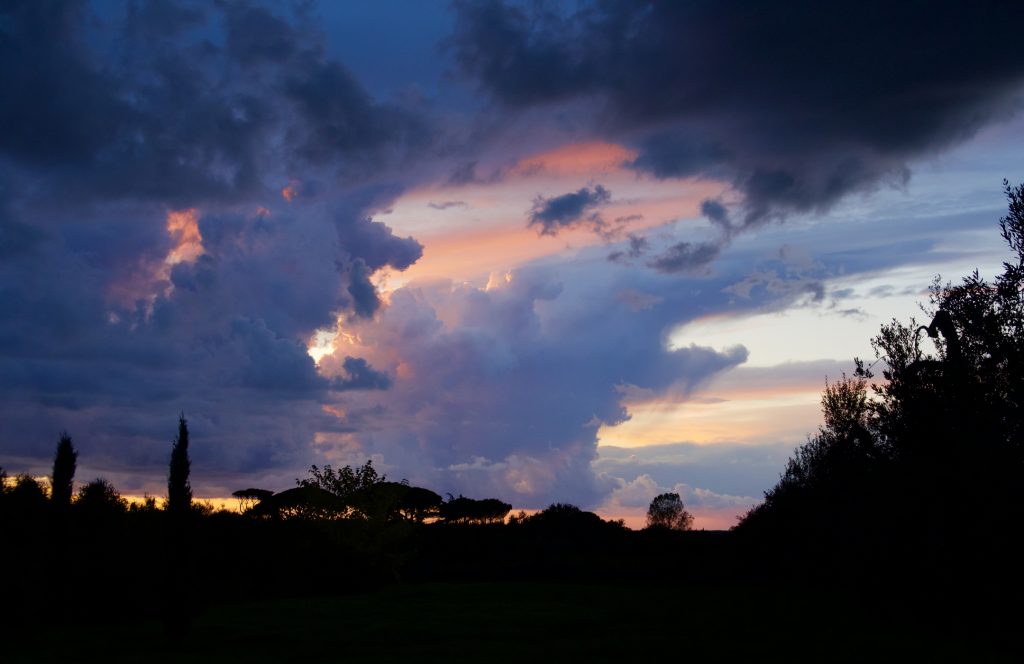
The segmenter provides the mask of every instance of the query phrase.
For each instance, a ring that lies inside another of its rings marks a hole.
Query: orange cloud
[[[166,226],[168,233],[176,243],[165,259],[165,263],[170,266],[182,262],[192,262],[204,253],[201,235],[198,224],[198,215],[195,208],[185,210],[168,212]]]
[[[174,290],[170,280],[171,269],[174,265],[184,262],[193,262],[205,252],[198,223],[198,213],[195,208],[181,210],[169,211],[165,220],[165,227],[174,244],[162,260],[141,259],[127,270],[125,275],[111,284],[108,290],[108,295],[111,300],[125,306],[133,307],[141,301],[146,303],[145,308],[147,317],[151,313],[156,298],[161,295],[167,296]],[[108,312],[108,320],[113,324],[120,321],[120,317],[114,312]]]
[[[519,161],[510,172],[516,175],[529,176],[541,173],[548,175],[568,176],[579,175],[598,176],[623,170],[623,164],[636,158],[637,153],[621,145],[598,142],[589,142],[565,146],[527,157]]]

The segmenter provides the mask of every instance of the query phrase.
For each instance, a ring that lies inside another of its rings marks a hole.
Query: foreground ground
[[[861,661],[867,656],[924,661],[1013,661],[1014,635],[992,630],[963,630],[953,615],[942,625],[905,616],[902,607],[889,604],[872,607],[870,597],[853,600],[818,591],[783,592],[766,588],[692,588],[507,583],[503,584],[432,584],[395,586],[376,592],[334,597],[299,598],[207,607],[196,621],[188,640],[176,650],[168,647],[159,621],[133,619],[130,606],[121,619],[101,625],[39,630],[7,645],[4,662],[154,662],[177,661],[202,662],[321,661],[511,662],[634,661],[649,655],[669,655],[675,658],[752,661]]]

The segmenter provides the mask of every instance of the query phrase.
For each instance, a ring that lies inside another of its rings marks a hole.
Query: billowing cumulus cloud
[[[378,454],[391,472],[454,494],[495,495],[523,507],[541,507],[559,499],[596,507],[618,485],[616,480],[594,472],[598,429],[628,420],[624,404],[626,395],[640,388],[654,394],[687,394],[713,376],[746,360],[743,347],[720,349],[690,346],[668,351],[664,335],[672,325],[700,308],[692,291],[666,282],[637,281],[626,272],[612,278],[586,268],[587,280],[555,268],[538,265],[512,273],[509,281],[483,289],[467,285],[443,284],[402,288],[389,294],[389,303],[371,320],[352,320],[340,324],[336,357],[355,352],[395,379],[388,392],[345,395],[341,423],[354,432],[320,448],[328,456],[347,463]],[[325,357],[319,366],[328,376],[340,368],[333,357]],[[724,299],[713,286],[704,297],[708,304]],[[595,255],[598,268],[605,262]]]
[[[410,156],[427,154],[436,136],[428,117],[415,108],[374,99],[342,64],[330,58],[301,8],[278,13],[255,5],[148,1],[120,7],[72,2],[12,2],[0,6],[0,121],[7,128],[0,139],[0,362],[5,431],[0,441],[0,465],[45,464],[59,430],[71,431],[87,465],[113,472],[131,468],[150,483],[161,475],[178,412],[184,411],[194,429],[197,487],[209,486],[209,477],[243,472],[261,474],[305,465],[317,433],[342,433],[346,428],[322,409],[334,394],[386,390],[392,379],[363,357],[344,357],[335,376],[322,376],[306,350],[314,331],[334,325],[339,316],[373,317],[382,303],[371,278],[380,269],[404,270],[421,258],[423,246],[373,218],[409,184],[399,168]]]
[[[809,0],[778,6],[756,2],[584,2],[573,6],[527,5],[496,1],[457,3],[458,23],[449,45],[462,72],[507,109],[573,107],[577,126],[588,123],[591,131],[631,144],[638,152],[631,167],[659,178],[699,176],[728,181],[741,195],[740,208],[728,223],[739,229],[792,213],[824,210],[847,194],[907,180],[909,161],[965,140],[986,124],[1008,116],[1019,102],[1024,69],[1018,46],[1022,7],[1003,3],[933,2],[926,6],[873,2],[838,7]],[[709,217],[726,220],[720,208],[706,210]]]

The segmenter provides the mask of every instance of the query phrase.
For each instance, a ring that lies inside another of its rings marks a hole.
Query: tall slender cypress
[[[168,512],[181,515],[186,514],[191,510],[192,493],[189,481],[190,461],[188,454],[189,435],[186,420],[182,412],[179,417],[179,430],[172,449],[169,469],[168,490]]]
[[[65,508],[70,505],[73,492],[73,480],[75,473],[78,453],[73,447],[71,437],[64,431],[60,437],[55,455],[51,480],[51,500],[53,504],[61,508]]]

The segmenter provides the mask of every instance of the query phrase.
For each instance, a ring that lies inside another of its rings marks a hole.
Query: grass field
[[[377,592],[346,596],[301,598],[207,607],[195,622],[188,640],[176,649],[168,648],[160,622],[126,618],[117,624],[41,632],[23,637],[16,649],[0,653],[0,660],[11,662],[258,662],[321,661],[370,662],[395,661],[432,662],[635,662],[657,656],[683,661],[862,661],[869,656],[894,661],[1015,661],[999,651],[1012,639],[970,635],[952,625],[907,627],[907,623],[882,616],[900,614],[897,606],[874,612],[861,601],[856,608],[831,594],[803,592],[789,595],[764,588],[691,588],[507,583],[503,584],[433,584],[394,586]]]

